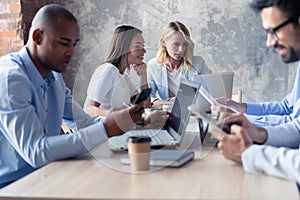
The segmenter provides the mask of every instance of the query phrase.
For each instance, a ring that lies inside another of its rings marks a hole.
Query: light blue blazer
[[[147,76],[149,88],[150,86],[152,90],[151,95],[151,101],[153,101],[156,99],[166,100],[170,98],[168,88],[168,83],[167,70],[166,66],[159,65],[156,60],[156,58],[152,58],[147,64]],[[191,70],[189,71],[185,70],[182,62],[180,69],[180,73],[182,73],[183,77],[188,80],[193,80],[193,76],[195,75],[211,73],[211,71],[206,65],[204,60],[200,57],[193,57],[193,65]]]

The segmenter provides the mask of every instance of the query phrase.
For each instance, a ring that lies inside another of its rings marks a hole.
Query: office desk
[[[241,166],[225,159],[215,147],[207,156],[200,159],[200,155],[199,151],[195,151],[195,160],[186,164],[180,168],[151,168],[149,173],[134,174],[129,173],[130,169],[129,166],[121,165],[119,158],[122,155],[113,153],[107,149],[107,143],[95,148],[91,153],[76,158],[53,162],[44,167],[0,190],[0,197],[14,198],[31,198],[80,199],[269,199],[298,199],[298,191],[295,183],[285,180],[273,177],[245,173]],[[198,137],[192,137],[192,147],[199,145]],[[186,139],[189,144],[190,139]]]

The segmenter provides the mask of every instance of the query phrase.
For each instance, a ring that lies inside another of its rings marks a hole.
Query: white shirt
[[[121,74],[118,68],[113,65],[109,63],[105,63],[100,65],[96,71],[95,71],[89,84],[87,94],[87,98],[97,102],[101,104],[100,107],[101,108],[109,110],[110,109],[121,106],[125,103],[130,103],[130,97],[136,94],[137,91],[131,80],[127,74]]]
[[[182,75],[181,71],[179,70],[171,72],[168,70],[167,69],[168,79],[168,83],[169,95],[170,97],[174,97],[176,95]],[[183,67],[182,65],[181,67]]]

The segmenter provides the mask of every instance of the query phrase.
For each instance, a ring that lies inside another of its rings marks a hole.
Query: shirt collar
[[[29,51],[27,45],[20,50],[20,57],[21,57],[24,64],[24,68],[29,78],[36,87],[43,87],[51,85],[56,79],[55,78],[52,71],[45,80],[37,69],[32,60],[29,54]]]
[[[183,57],[178,71],[182,72],[184,69],[184,59]],[[166,62],[163,62],[163,67],[164,65],[167,69],[168,67],[168,66]]]

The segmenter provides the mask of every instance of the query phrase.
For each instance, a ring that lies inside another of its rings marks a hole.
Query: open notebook
[[[127,138],[130,136],[148,136],[152,138],[151,144],[152,148],[171,147],[175,147],[180,145],[183,136],[190,117],[190,111],[188,110],[188,106],[194,103],[196,99],[198,93],[199,87],[198,83],[186,80],[181,80],[177,93],[176,97],[174,101],[170,116],[166,123],[165,127],[162,129],[153,129],[131,130],[120,136],[116,136],[109,139],[109,146],[111,150],[118,151],[127,150]]]

